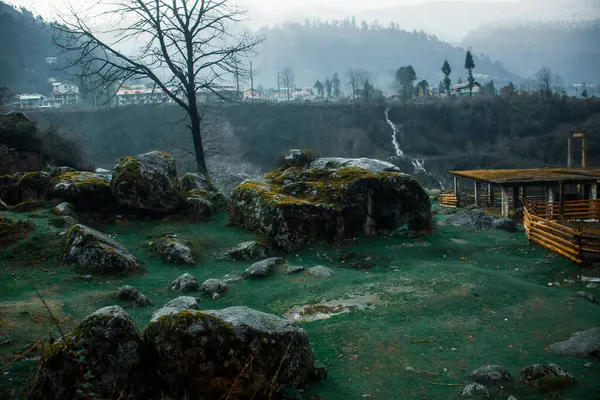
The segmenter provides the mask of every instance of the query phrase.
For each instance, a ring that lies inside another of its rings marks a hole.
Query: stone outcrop
[[[119,243],[113,239],[93,229],[81,224],[71,226],[66,235],[66,241],[64,253],[64,260],[77,265],[91,273],[109,274],[124,273],[137,269],[140,265],[140,261]]]
[[[379,231],[391,231],[405,224],[413,231],[426,232],[432,228],[432,217],[429,197],[416,180],[405,174],[400,173],[394,165],[379,160],[326,158],[315,160],[306,167],[284,167],[270,172],[261,179],[246,180],[235,189],[230,199],[229,212],[232,223],[254,233],[262,235],[270,244],[287,251],[301,246],[314,238],[330,240],[351,238],[360,233],[373,234]]]
[[[31,400],[58,399],[115,398],[115,394],[124,395],[128,398],[132,393],[140,393],[142,380],[141,361],[142,338],[138,332],[131,318],[120,306],[110,306],[99,310],[85,318],[73,331],[54,343],[48,345],[43,352],[41,367],[32,390],[28,398]]]
[[[114,209],[116,202],[111,190],[110,181],[105,176],[90,172],[66,172],[59,175],[53,179],[53,188],[55,196],[68,202],[72,203],[76,210],[82,211],[93,212],[105,211]]]
[[[161,152],[154,151],[137,156],[121,158],[117,162],[114,168],[111,184],[113,194],[121,205],[135,211],[165,213],[177,210],[183,203],[184,194],[178,178],[175,160],[171,155]]]
[[[166,236],[151,242],[152,249],[161,254],[164,261],[173,264],[194,264],[195,262],[192,255],[191,249],[176,238],[172,236]]]
[[[144,333],[145,342],[154,348],[153,368],[157,369],[162,391],[173,398],[193,398],[218,399],[230,393],[230,399],[268,399],[271,395],[280,392],[287,386],[302,386],[315,380],[318,370],[314,365],[314,357],[305,331],[287,320],[244,307],[233,307],[217,311],[167,310],[154,316]]]

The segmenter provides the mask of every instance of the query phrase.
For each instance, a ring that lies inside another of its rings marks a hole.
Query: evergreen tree
[[[457,84],[462,84],[463,82],[461,77],[460,76],[457,82]]]
[[[396,80],[399,91],[399,93],[403,100],[403,104],[405,107],[407,98],[412,98],[414,91],[413,85],[417,78],[414,69],[411,65],[400,67],[396,72]]]
[[[445,78],[444,81],[440,81],[439,83],[438,90],[439,94],[446,92],[447,93],[449,92],[446,87],[445,82]]]
[[[325,88],[326,98],[331,98],[332,94],[332,81],[331,81],[328,76],[325,82]]]
[[[339,78],[338,73],[334,73],[332,79],[333,97],[338,99],[341,95],[341,83]]]
[[[446,93],[448,94],[450,93],[450,89],[451,81],[449,77],[450,74],[452,70],[447,60],[445,60],[441,70],[444,73],[445,77],[443,81],[443,85],[446,89]]]
[[[472,54],[470,50],[468,50],[466,54],[465,63],[465,67],[468,71],[469,95],[472,96],[472,89],[474,84],[474,80],[473,76],[472,71],[475,67],[475,66]]]
[[[588,97],[588,94],[587,89],[584,89],[581,93],[581,95],[584,99]]]
[[[484,89],[485,89],[486,94],[488,94],[495,95],[496,93],[495,85],[494,84],[493,80],[492,80],[486,84]]]
[[[313,87],[317,92],[317,96],[322,98],[323,96],[324,98],[324,85],[318,80],[317,80],[314,85]]]

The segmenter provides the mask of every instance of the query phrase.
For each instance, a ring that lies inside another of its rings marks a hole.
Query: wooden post
[[[477,181],[475,181],[474,186],[474,201],[476,206],[479,207],[480,205],[480,197],[479,182]]]
[[[492,184],[490,184],[492,183],[488,184],[488,206],[490,207],[494,207],[494,192]]]
[[[507,218],[508,218],[509,212],[509,204],[508,187],[504,186],[502,188],[502,204],[501,209],[502,217]]]
[[[572,142],[573,138],[572,133],[569,134],[568,143],[568,149],[567,166],[568,168],[572,168]]]
[[[590,194],[590,199],[594,200],[597,199],[597,193],[598,185],[597,183],[593,183],[592,185],[591,183]]]
[[[525,186],[523,186],[522,189],[522,197],[523,201],[522,202],[524,206],[526,206],[528,201],[527,200],[527,191]]]
[[[559,219],[563,221],[564,215],[564,206],[565,188],[563,182],[559,182]]]
[[[546,202],[547,200],[546,214],[550,215],[554,212],[553,208],[553,204],[549,203],[553,203],[555,198],[554,193],[555,192],[554,187],[550,186],[546,186]]]
[[[519,202],[519,187],[513,187],[513,207],[514,209],[518,209],[520,205]]]
[[[456,198],[458,208],[460,201],[460,189],[459,185],[458,176],[454,176],[454,191]]]

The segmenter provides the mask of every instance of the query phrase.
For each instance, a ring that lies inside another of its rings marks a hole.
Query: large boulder
[[[65,261],[76,264],[92,273],[106,273],[110,274],[119,273],[125,273],[137,269],[140,265],[140,261],[118,242],[111,238],[93,229],[81,224],[77,224],[72,226],[67,232],[64,254]]]
[[[575,378],[563,368],[561,366],[554,364],[534,364],[526,367],[522,370],[520,380],[525,383],[533,386],[542,391],[552,391],[564,389],[574,385],[576,382]]]
[[[145,342],[154,349],[155,365],[162,392],[169,394],[170,398],[235,399],[267,399],[281,391],[287,386],[301,386],[313,381],[318,370],[314,365],[314,356],[305,331],[286,320],[245,307],[232,307],[216,311],[204,311],[165,309],[154,316],[144,333]]]
[[[257,261],[262,260],[270,256],[271,252],[269,248],[264,243],[257,241],[247,241],[241,243],[233,248],[229,249],[224,253],[223,257],[230,259],[234,261]]]
[[[600,327],[596,327],[588,330],[574,333],[571,337],[566,340],[552,344],[546,348],[547,350],[558,355],[572,357],[583,357],[581,358],[591,357],[600,358]]]
[[[165,213],[178,209],[183,203],[184,194],[178,178],[175,160],[171,155],[157,151],[137,155],[139,156],[120,158],[114,168],[111,184],[113,193],[121,205],[137,211]]]
[[[156,252],[161,254],[164,261],[173,264],[194,264],[195,262],[192,255],[191,249],[186,245],[173,236],[164,236],[150,243]]]
[[[49,173],[42,171],[34,171],[26,173],[19,178],[18,182],[20,193],[20,202],[23,202],[35,200],[45,200],[51,197],[52,187],[51,179]]]
[[[186,212],[188,216],[195,219],[200,218],[208,217],[215,211],[215,207],[204,195],[199,195],[195,192],[200,190],[194,190],[187,194],[185,201],[185,206]]]
[[[296,248],[315,238],[330,240],[351,238],[360,233],[373,234],[382,231],[391,231],[406,224],[411,231],[429,231],[432,226],[432,217],[429,197],[419,183],[408,175],[400,173],[394,165],[377,160],[328,158],[317,159],[306,167],[280,168],[265,175],[263,179],[246,180],[234,190],[230,200],[229,211],[232,223],[265,237],[269,243],[286,251]]]
[[[446,217],[445,223],[456,226],[466,228],[477,231],[493,229],[499,229],[511,232],[517,232],[517,227],[515,220],[504,218],[498,218],[487,214],[481,209],[475,206],[470,206]]]
[[[111,181],[105,176],[90,172],[66,172],[59,175],[53,179],[53,186],[54,193],[57,197],[69,202],[79,211],[96,212],[110,210],[117,204],[111,190]]]
[[[187,173],[182,177],[181,182],[182,188],[188,193],[188,197],[200,196],[206,199],[218,209],[222,209],[226,207],[227,203],[227,199],[212,182],[209,178],[202,174],[196,173]]]
[[[19,181],[22,175],[17,173],[12,175],[4,175],[0,176],[0,200],[4,201],[7,205],[15,205],[21,203],[21,192],[19,184]]]
[[[243,275],[250,278],[259,278],[268,276],[272,274],[273,270],[276,266],[284,263],[284,259],[279,257],[271,257],[253,264],[246,269]]]
[[[140,394],[142,380],[141,368],[142,338],[136,328],[131,317],[119,306],[109,306],[101,309],[86,317],[73,331],[57,341],[46,346],[43,352],[41,365],[32,390],[28,398],[32,400],[53,399],[65,399],[114,398],[118,395],[127,398],[134,394]]]

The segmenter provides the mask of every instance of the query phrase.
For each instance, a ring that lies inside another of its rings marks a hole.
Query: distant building
[[[35,93],[31,94],[26,94],[18,95],[18,104],[19,108],[26,108],[24,109],[37,108],[42,107],[46,101],[46,98],[42,95]]]
[[[116,91],[116,99],[117,105],[147,104],[165,103],[170,101],[170,97],[161,89],[151,89],[143,87],[126,87]]]
[[[50,105],[53,107],[72,106],[77,104],[80,102],[80,98],[79,87],[71,82],[66,81],[59,83],[52,83],[53,90],[49,97]]]
[[[200,89],[196,94],[196,98],[199,103],[216,103],[239,102],[243,100],[244,93],[233,86],[216,86],[209,89]]]
[[[258,90],[250,88],[248,88],[243,90],[243,101],[259,101],[262,99],[262,95]]]
[[[452,85],[451,88],[450,94],[456,96],[461,96],[468,95],[471,93],[474,95],[479,95],[482,91],[482,86],[477,82],[473,83],[472,91],[469,90],[469,82]]]

